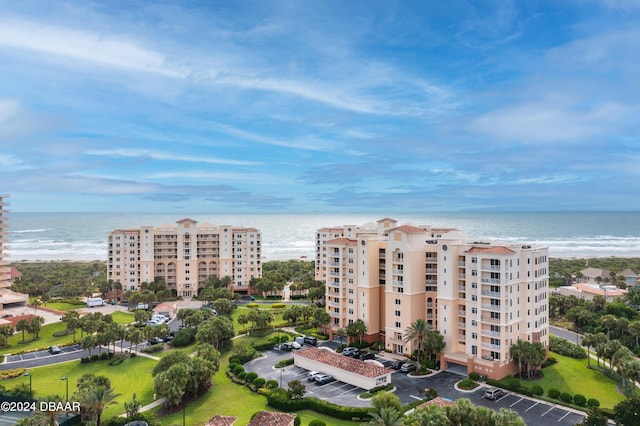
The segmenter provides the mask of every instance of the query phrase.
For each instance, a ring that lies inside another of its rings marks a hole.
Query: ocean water
[[[314,236],[317,228],[349,224],[358,226],[387,217],[395,218],[401,224],[426,225],[457,228],[474,240],[488,239],[509,242],[533,243],[548,246],[551,257],[602,257],[609,256],[632,257],[640,256],[640,212],[537,212],[533,213],[447,213],[416,215],[390,214],[245,214],[223,215],[115,214],[89,213],[9,213],[9,261],[64,260],[106,260],[108,233],[114,229],[173,223],[186,217],[202,222],[258,228],[262,234],[263,257],[267,260],[297,259],[305,256],[314,259]]]

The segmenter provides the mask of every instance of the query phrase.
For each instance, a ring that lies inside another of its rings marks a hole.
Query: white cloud
[[[72,58],[114,67],[160,74],[172,77],[184,77],[188,73],[167,63],[166,58],[160,53],[141,47],[136,43],[126,39],[104,34],[40,24],[17,19],[5,19],[0,20],[0,45],[12,48],[33,50],[49,54]]]
[[[218,164],[244,166],[252,166],[260,164],[259,162],[245,161],[229,159],[210,157],[167,153],[144,149],[113,149],[111,150],[90,150],[86,151],[87,155],[111,157],[138,158],[147,158],[155,160],[168,161],[176,161],[202,163]]]

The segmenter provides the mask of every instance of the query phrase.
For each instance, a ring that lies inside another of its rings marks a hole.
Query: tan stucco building
[[[404,341],[403,334],[412,323],[421,318],[444,336],[446,346],[441,361],[449,367],[458,366],[499,379],[516,370],[509,353],[509,347],[519,339],[548,345],[548,248],[527,244],[503,243],[470,240],[457,229],[426,226],[399,225],[394,219],[387,218],[362,226],[349,225],[319,229],[316,233],[316,279],[326,282],[326,307],[332,319],[331,334],[358,319],[363,320],[367,328],[366,340],[383,340],[387,350],[399,354],[410,354],[413,350],[411,342]]]
[[[9,197],[5,195],[0,195],[0,311],[6,307],[13,306],[22,306],[26,305],[28,299],[28,295],[15,292],[9,289],[12,283],[12,276],[11,269],[7,263],[7,246],[8,212],[6,208],[10,204],[5,200]]]
[[[164,224],[156,227],[144,226],[138,228],[113,230],[108,236],[108,279],[121,283],[124,290],[139,290],[141,282],[153,282],[156,277],[164,279],[169,289],[176,291],[179,296],[189,298],[196,295],[199,288],[204,286],[209,276],[223,277],[228,276],[232,279],[232,291],[244,294],[250,294],[249,280],[262,277],[261,254],[261,235],[258,229],[223,225],[217,226],[207,223],[200,223],[191,219],[182,219],[173,224]]]

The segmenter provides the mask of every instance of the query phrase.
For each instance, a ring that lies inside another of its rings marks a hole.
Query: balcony
[[[481,281],[483,283],[500,284],[500,279],[486,278],[482,278]]]
[[[393,274],[398,275],[403,275],[403,269],[394,269],[393,272]]]
[[[466,336],[464,335],[459,335],[458,338],[459,341],[465,342],[466,340]]]
[[[458,277],[460,279],[466,279],[466,274],[459,274]]]
[[[482,263],[481,268],[485,270],[500,271],[500,266],[485,264],[483,264]]]
[[[485,336],[494,337],[500,337],[500,332],[487,330],[482,330],[481,333],[481,335]]]
[[[459,267],[466,267],[466,262],[464,261],[459,261],[458,264]]]
[[[466,286],[460,286],[459,285],[458,290],[462,292],[466,292]]]
[[[428,273],[438,273],[437,268],[426,268],[425,272]]]
[[[503,305],[485,304],[484,303],[480,306],[482,306],[482,309],[496,311],[496,312],[505,311],[507,310],[507,305]],[[501,308],[502,306],[502,310]]]
[[[501,346],[487,343],[482,343],[481,346],[484,349],[486,349],[499,352],[501,351]]]
[[[482,290],[481,293],[482,296],[484,296],[496,298],[500,298],[501,296],[501,292],[497,292],[485,290]]]
[[[462,329],[466,329],[466,323],[462,322],[461,321],[458,325],[458,327]]]
[[[458,312],[459,316],[466,316],[467,311],[465,310],[459,310]]]
[[[433,285],[437,284],[437,280],[433,279],[427,279],[426,281],[425,279],[425,284],[429,285]]]
[[[393,285],[399,286],[403,286],[404,282],[400,280],[393,280]]]
[[[501,324],[502,323],[502,319],[500,318],[493,318],[486,316],[481,317],[481,319],[482,322],[497,324]]]

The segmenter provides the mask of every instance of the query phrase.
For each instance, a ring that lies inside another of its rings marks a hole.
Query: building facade
[[[518,340],[541,343],[548,348],[548,248],[533,245],[470,240],[457,229],[425,226],[400,225],[393,219],[386,218],[363,226],[346,225],[342,227],[321,228],[316,233],[316,279],[326,282],[326,308],[331,317],[331,334],[359,318],[366,324],[368,341],[383,340],[387,350],[400,354],[411,354],[414,349],[403,337],[407,328],[420,317],[444,336],[446,346],[440,361],[452,368],[464,368],[467,372],[476,371],[494,378],[500,378],[515,371],[516,367],[509,354],[509,347]]]
[[[5,208],[9,206],[7,200],[8,196],[4,195],[0,195],[0,311],[5,307],[26,305],[28,299],[28,295],[15,292],[9,289],[12,283],[12,278],[11,269],[8,265],[7,258],[7,245],[8,215],[9,211]]]
[[[142,282],[152,282],[157,278],[162,278],[170,290],[175,290],[177,295],[187,298],[197,295],[199,289],[204,287],[210,275],[220,278],[227,276],[231,278],[231,290],[241,294],[250,294],[251,290],[249,284],[252,278],[262,277],[261,252],[261,235],[258,229],[229,226],[217,226],[207,223],[200,223],[191,219],[183,219],[173,224],[164,224],[156,227],[150,226],[142,226],[138,228],[113,230],[108,236],[108,279],[122,284],[123,290],[139,290]]]

